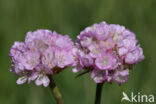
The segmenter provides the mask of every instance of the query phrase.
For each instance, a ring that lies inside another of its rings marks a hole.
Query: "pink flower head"
[[[72,51],[68,51],[64,50],[60,51],[57,50],[55,53],[55,56],[57,60],[57,66],[60,66],[58,67],[63,68],[67,66],[71,66],[73,64],[74,58],[72,54]]]
[[[37,50],[41,52],[41,53],[45,51],[47,49],[48,49],[49,46],[52,41],[51,42],[52,36],[52,32],[48,30],[39,29],[41,30],[37,30],[33,32],[28,32],[26,38],[25,39],[25,43],[27,46],[28,47],[32,50]]]
[[[110,54],[103,53],[101,54],[96,58],[95,63],[95,65],[99,68],[97,69],[104,70],[113,70],[117,68],[117,60],[115,56],[114,58],[114,56]]]
[[[112,24],[108,24],[105,22],[101,22],[101,23],[90,26],[85,29],[77,36],[75,52],[77,54],[74,54],[75,60],[74,69],[73,67],[73,72],[78,72],[82,70],[87,70],[91,71],[91,78],[97,83],[109,82],[113,81],[119,84],[120,84],[124,83],[128,81],[129,72],[129,68],[133,66],[144,59],[143,51],[139,44],[138,46],[137,44],[137,40],[134,33],[130,31],[123,26]]]
[[[97,83],[101,83],[107,79],[105,77],[106,73],[106,72],[102,70],[94,69],[91,74],[91,78]]]
[[[52,32],[49,30],[40,29],[33,32],[28,32],[24,42],[15,42],[10,51],[10,57],[12,61],[13,67],[11,68],[11,72],[21,76],[17,81],[17,84],[22,84],[26,82],[27,81],[29,83],[35,80],[35,83],[37,86],[42,85],[46,87],[49,85],[50,81],[48,77],[48,75],[53,75],[58,73],[67,67],[72,65],[74,62],[74,58],[72,52],[72,50],[74,47],[73,43],[69,36],[63,36],[55,32]]]
[[[143,51],[141,47],[140,46],[136,46],[138,47],[135,47],[135,49],[127,53],[125,58],[125,62],[128,64],[136,64],[138,62],[143,60],[144,58]]]
[[[120,71],[116,71],[113,77],[113,79],[116,83],[120,84],[124,83],[128,81],[129,74],[129,70],[127,69]]]
[[[45,51],[42,55],[42,60],[41,58],[42,63],[46,68],[51,69],[55,67],[56,66],[56,62],[57,62],[55,58],[55,54],[54,49],[50,48],[49,48],[46,50]]]

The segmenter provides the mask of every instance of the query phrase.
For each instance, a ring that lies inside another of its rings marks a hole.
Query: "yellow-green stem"
[[[64,102],[62,98],[62,96],[60,92],[53,79],[51,76],[49,76],[50,82],[49,86],[54,97],[57,103],[58,104],[64,104]]]

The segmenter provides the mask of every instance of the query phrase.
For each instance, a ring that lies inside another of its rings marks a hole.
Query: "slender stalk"
[[[100,104],[101,100],[102,89],[103,83],[98,83],[96,87],[96,93],[95,100],[95,104]]]
[[[85,71],[77,75],[75,78],[77,78],[85,74],[90,72],[90,70],[86,70],[88,71]]]
[[[60,92],[54,81],[52,77],[49,76],[50,82],[49,86],[54,97],[57,103],[58,104],[64,104],[64,101],[63,100]]]

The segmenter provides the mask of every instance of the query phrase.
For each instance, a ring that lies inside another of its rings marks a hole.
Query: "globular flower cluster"
[[[38,86],[43,84],[46,88],[49,85],[50,81],[48,77],[49,75],[53,75],[58,73],[68,66],[71,66],[73,63],[74,59],[72,54],[72,50],[74,47],[74,45],[71,39],[67,35],[63,36],[55,32],[56,31],[52,32],[48,30],[41,29],[33,32],[28,32],[25,39],[25,42],[15,42],[10,51],[10,55],[12,62],[12,66],[11,71],[16,74],[22,76],[17,80],[17,84],[22,84],[28,81],[28,83],[33,82],[31,81],[35,80],[35,84],[38,85]]]
[[[144,59],[143,51],[139,44],[137,46],[137,41],[134,33],[130,31],[123,26],[112,24],[108,24],[104,22],[100,22],[102,23],[92,25],[92,26],[85,28],[77,37],[76,46],[77,47],[73,49],[74,58],[75,56],[75,61],[73,71],[75,73],[80,71],[83,70],[91,71],[91,77],[96,83],[111,82],[113,81],[119,84],[121,84],[128,81],[129,71],[131,67]]]

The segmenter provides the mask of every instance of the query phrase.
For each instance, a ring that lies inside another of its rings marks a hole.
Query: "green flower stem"
[[[100,104],[101,100],[102,91],[103,83],[98,83],[96,87],[96,93],[95,100],[95,104]]]
[[[60,92],[54,81],[52,77],[49,76],[50,82],[49,86],[54,97],[57,103],[58,104],[64,104],[64,101],[63,100]]]

